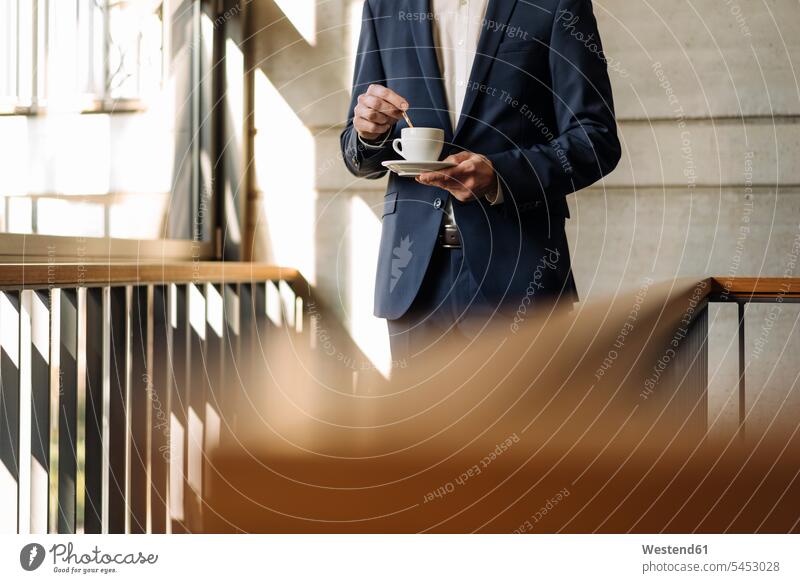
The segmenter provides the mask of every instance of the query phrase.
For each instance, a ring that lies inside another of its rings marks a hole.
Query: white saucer
[[[415,177],[427,172],[442,170],[456,166],[456,164],[449,162],[434,161],[430,162],[413,162],[405,160],[384,161],[382,165],[402,177]]]

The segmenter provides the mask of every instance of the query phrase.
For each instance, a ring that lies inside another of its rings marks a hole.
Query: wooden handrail
[[[778,300],[782,299],[789,300],[795,300],[800,299],[800,278],[760,277],[710,277],[709,301],[737,301]]]
[[[239,283],[251,281],[281,280],[300,285],[308,284],[297,269],[250,262],[172,261],[162,263],[154,262],[87,262],[60,262],[0,263],[0,289],[38,289],[44,287],[90,287],[135,284],[194,283]],[[709,278],[708,299],[714,301],[800,299],[800,278],[762,277],[729,277],[716,276]]]
[[[28,263],[0,264],[0,289],[40,289],[44,287],[90,287],[179,283],[243,283],[253,281],[282,280],[304,289],[308,284],[297,269],[281,267],[257,263],[237,262],[186,262],[146,263],[101,263],[97,262],[49,263],[42,262]]]

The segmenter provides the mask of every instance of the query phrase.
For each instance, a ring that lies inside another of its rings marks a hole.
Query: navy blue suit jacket
[[[577,300],[563,224],[569,215],[566,196],[593,183],[614,169],[620,157],[611,90],[605,61],[590,0],[490,0],[466,96],[456,128],[451,125],[432,35],[433,17],[429,0],[369,0],[365,1],[349,117],[340,143],[347,167],[356,177],[381,178],[387,171],[380,163],[400,157],[391,149],[391,139],[398,136],[404,124],[398,122],[384,148],[368,150],[359,141],[352,122],[357,97],[373,83],[385,85],[409,100],[414,126],[444,128],[446,143],[443,157],[464,149],[484,155],[493,163],[503,189],[505,203],[493,205],[482,199],[462,204],[453,198],[455,217],[461,233],[466,263],[488,301],[512,307],[544,297]],[[449,192],[392,174],[381,212],[383,221],[375,294],[375,316],[391,319],[402,317],[416,297],[427,268],[444,215]]]

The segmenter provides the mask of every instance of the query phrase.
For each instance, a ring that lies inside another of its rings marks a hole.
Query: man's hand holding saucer
[[[498,191],[498,181],[491,161],[481,155],[470,152],[461,152],[448,157],[443,161],[457,164],[454,167],[438,171],[421,174],[416,180],[422,184],[448,190],[458,201],[467,202],[474,199],[486,197],[493,199]]]

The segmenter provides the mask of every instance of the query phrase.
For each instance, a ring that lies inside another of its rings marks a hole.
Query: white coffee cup
[[[443,129],[431,128],[408,127],[401,130],[401,138],[395,139],[392,144],[395,151],[408,161],[413,162],[431,162],[438,161],[443,148],[444,133]]]

